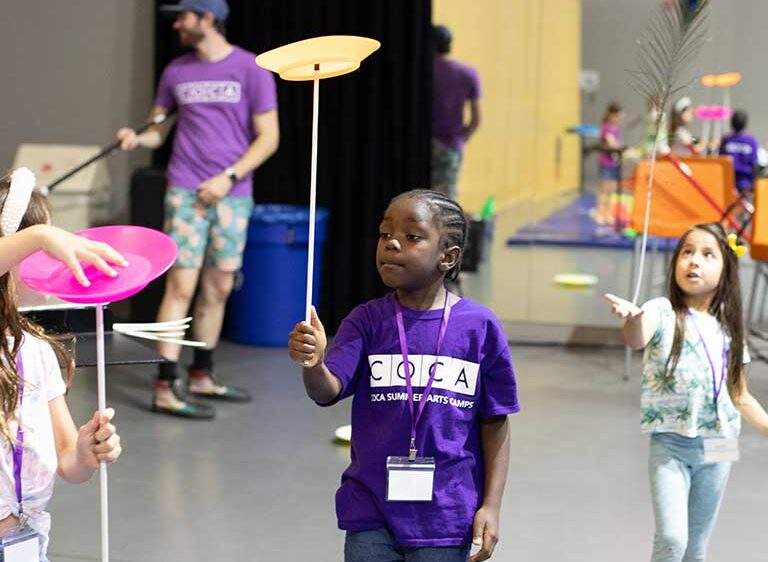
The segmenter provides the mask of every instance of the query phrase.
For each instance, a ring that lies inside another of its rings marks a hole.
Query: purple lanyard
[[[23,515],[22,496],[22,478],[21,474],[23,455],[23,450],[24,434],[21,422],[21,410],[23,399],[23,376],[24,370],[21,349],[18,350],[16,357],[17,372],[19,376],[18,393],[18,412],[17,419],[18,423],[16,441],[13,445],[13,464],[16,496],[19,504],[19,515]]]
[[[414,415],[414,400],[406,338],[401,305],[395,296],[394,301],[399,339],[403,363],[411,420],[410,444],[409,453],[409,461],[415,461],[417,452],[416,445],[416,428],[432,389],[436,374],[439,357],[439,352],[444,339],[451,308],[448,304],[448,290],[446,295],[435,354],[436,362],[430,369],[429,379],[424,391],[417,410]]]
[[[688,309],[688,315],[699,337],[711,369],[713,389],[714,404],[718,427],[720,425],[718,405],[718,401],[727,372],[727,343],[725,333],[721,326],[721,332],[723,341],[722,348],[722,366],[719,384],[716,379],[716,369],[707,345],[696,321],[692,313]]]

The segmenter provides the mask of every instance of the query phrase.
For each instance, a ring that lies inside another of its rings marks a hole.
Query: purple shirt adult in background
[[[468,100],[479,99],[481,95],[479,76],[474,68],[458,61],[441,56],[434,57],[433,76],[432,129],[432,136],[451,149],[457,151],[462,151],[466,140],[466,134],[464,122],[464,105]]]
[[[175,59],[164,70],[159,83],[155,104],[169,110],[178,109],[178,118],[171,158],[167,169],[168,185],[195,190],[204,181],[222,172],[241,158],[254,140],[252,115],[275,109],[277,105],[276,85],[272,74],[255,63],[255,55],[234,45],[232,52],[222,60],[211,62],[203,61],[193,52]],[[252,173],[241,177],[230,191],[229,196],[250,196],[252,192]]]
[[[343,320],[325,360],[328,369],[343,383],[341,393],[334,402],[353,395],[351,463],[344,473],[335,499],[339,528],[354,532],[388,528],[399,545],[410,548],[465,545],[470,543],[473,518],[483,501],[485,469],[481,448],[480,419],[514,413],[519,410],[515,378],[506,337],[497,319],[490,310],[464,297],[452,306],[432,391],[417,428],[417,446],[420,456],[432,456],[437,461],[432,502],[386,502],[386,456],[408,456],[411,421],[394,310],[394,297],[392,293],[357,307]],[[415,395],[421,396],[427,381],[433,363],[443,310],[420,311],[402,307]]]
[[[735,175],[736,187],[738,190],[742,190],[751,188],[753,184],[755,175],[755,167],[757,162],[758,144],[755,138],[751,135],[743,131],[726,137],[722,140],[720,148],[720,154],[730,156],[733,161]]]

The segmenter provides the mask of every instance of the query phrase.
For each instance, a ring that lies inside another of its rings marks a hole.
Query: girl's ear
[[[455,267],[459,260],[461,255],[461,248],[458,246],[451,246],[443,251],[439,267],[441,271],[446,272]]]

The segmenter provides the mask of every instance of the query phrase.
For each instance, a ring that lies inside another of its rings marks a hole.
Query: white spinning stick
[[[313,38],[288,44],[259,55],[255,60],[258,65],[279,74],[281,78],[290,81],[313,81],[312,151],[311,158],[308,255],[305,312],[305,320],[310,323],[310,316],[313,288],[316,189],[316,177],[318,142],[319,87],[321,79],[343,75],[354,71],[360,66],[360,62],[380,47],[380,42],[364,37],[338,35]]]
[[[161,333],[151,332],[136,331],[134,332],[123,332],[125,335],[145,339],[192,347],[205,347],[205,342],[190,340],[184,340],[166,336]]]
[[[131,331],[160,331],[175,330],[181,328],[188,328],[193,317],[187,317],[183,319],[163,322],[145,323],[113,323],[113,330],[122,332]]]

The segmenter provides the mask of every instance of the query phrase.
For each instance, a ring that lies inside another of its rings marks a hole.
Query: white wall
[[[0,169],[10,168],[18,144],[26,142],[106,145],[112,141],[115,130],[125,124],[134,124],[143,120],[150,108],[153,94],[154,2],[145,0],[3,0],[3,13],[0,21]],[[117,215],[125,209],[131,169],[149,162],[148,152],[138,152],[132,155],[117,154],[107,160],[111,177],[112,214]]]
[[[750,129],[763,144],[768,144],[768,101],[765,94],[768,90],[768,74],[765,60],[768,53],[768,34],[764,31],[768,16],[768,3],[764,0],[711,0],[709,34],[710,39],[697,58],[691,76],[698,77],[704,74],[738,71],[743,74],[743,81],[732,90],[732,105],[744,109],[750,114]],[[582,67],[600,70],[602,86],[593,99],[586,97],[582,100],[582,119],[586,122],[598,123],[606,104],[613,99],[620,102],[630,114],[639,114],[643,108],[643,98],[628,86],[626,69],[635,67],[634,58],[637,51],[636,41],[641,35],[654,11],[658,9],[661,0],[582,0]],[[721,103],[714,97],[708,98],[709,92],[697,80],[695,87],[687,92],[695,103]]]

